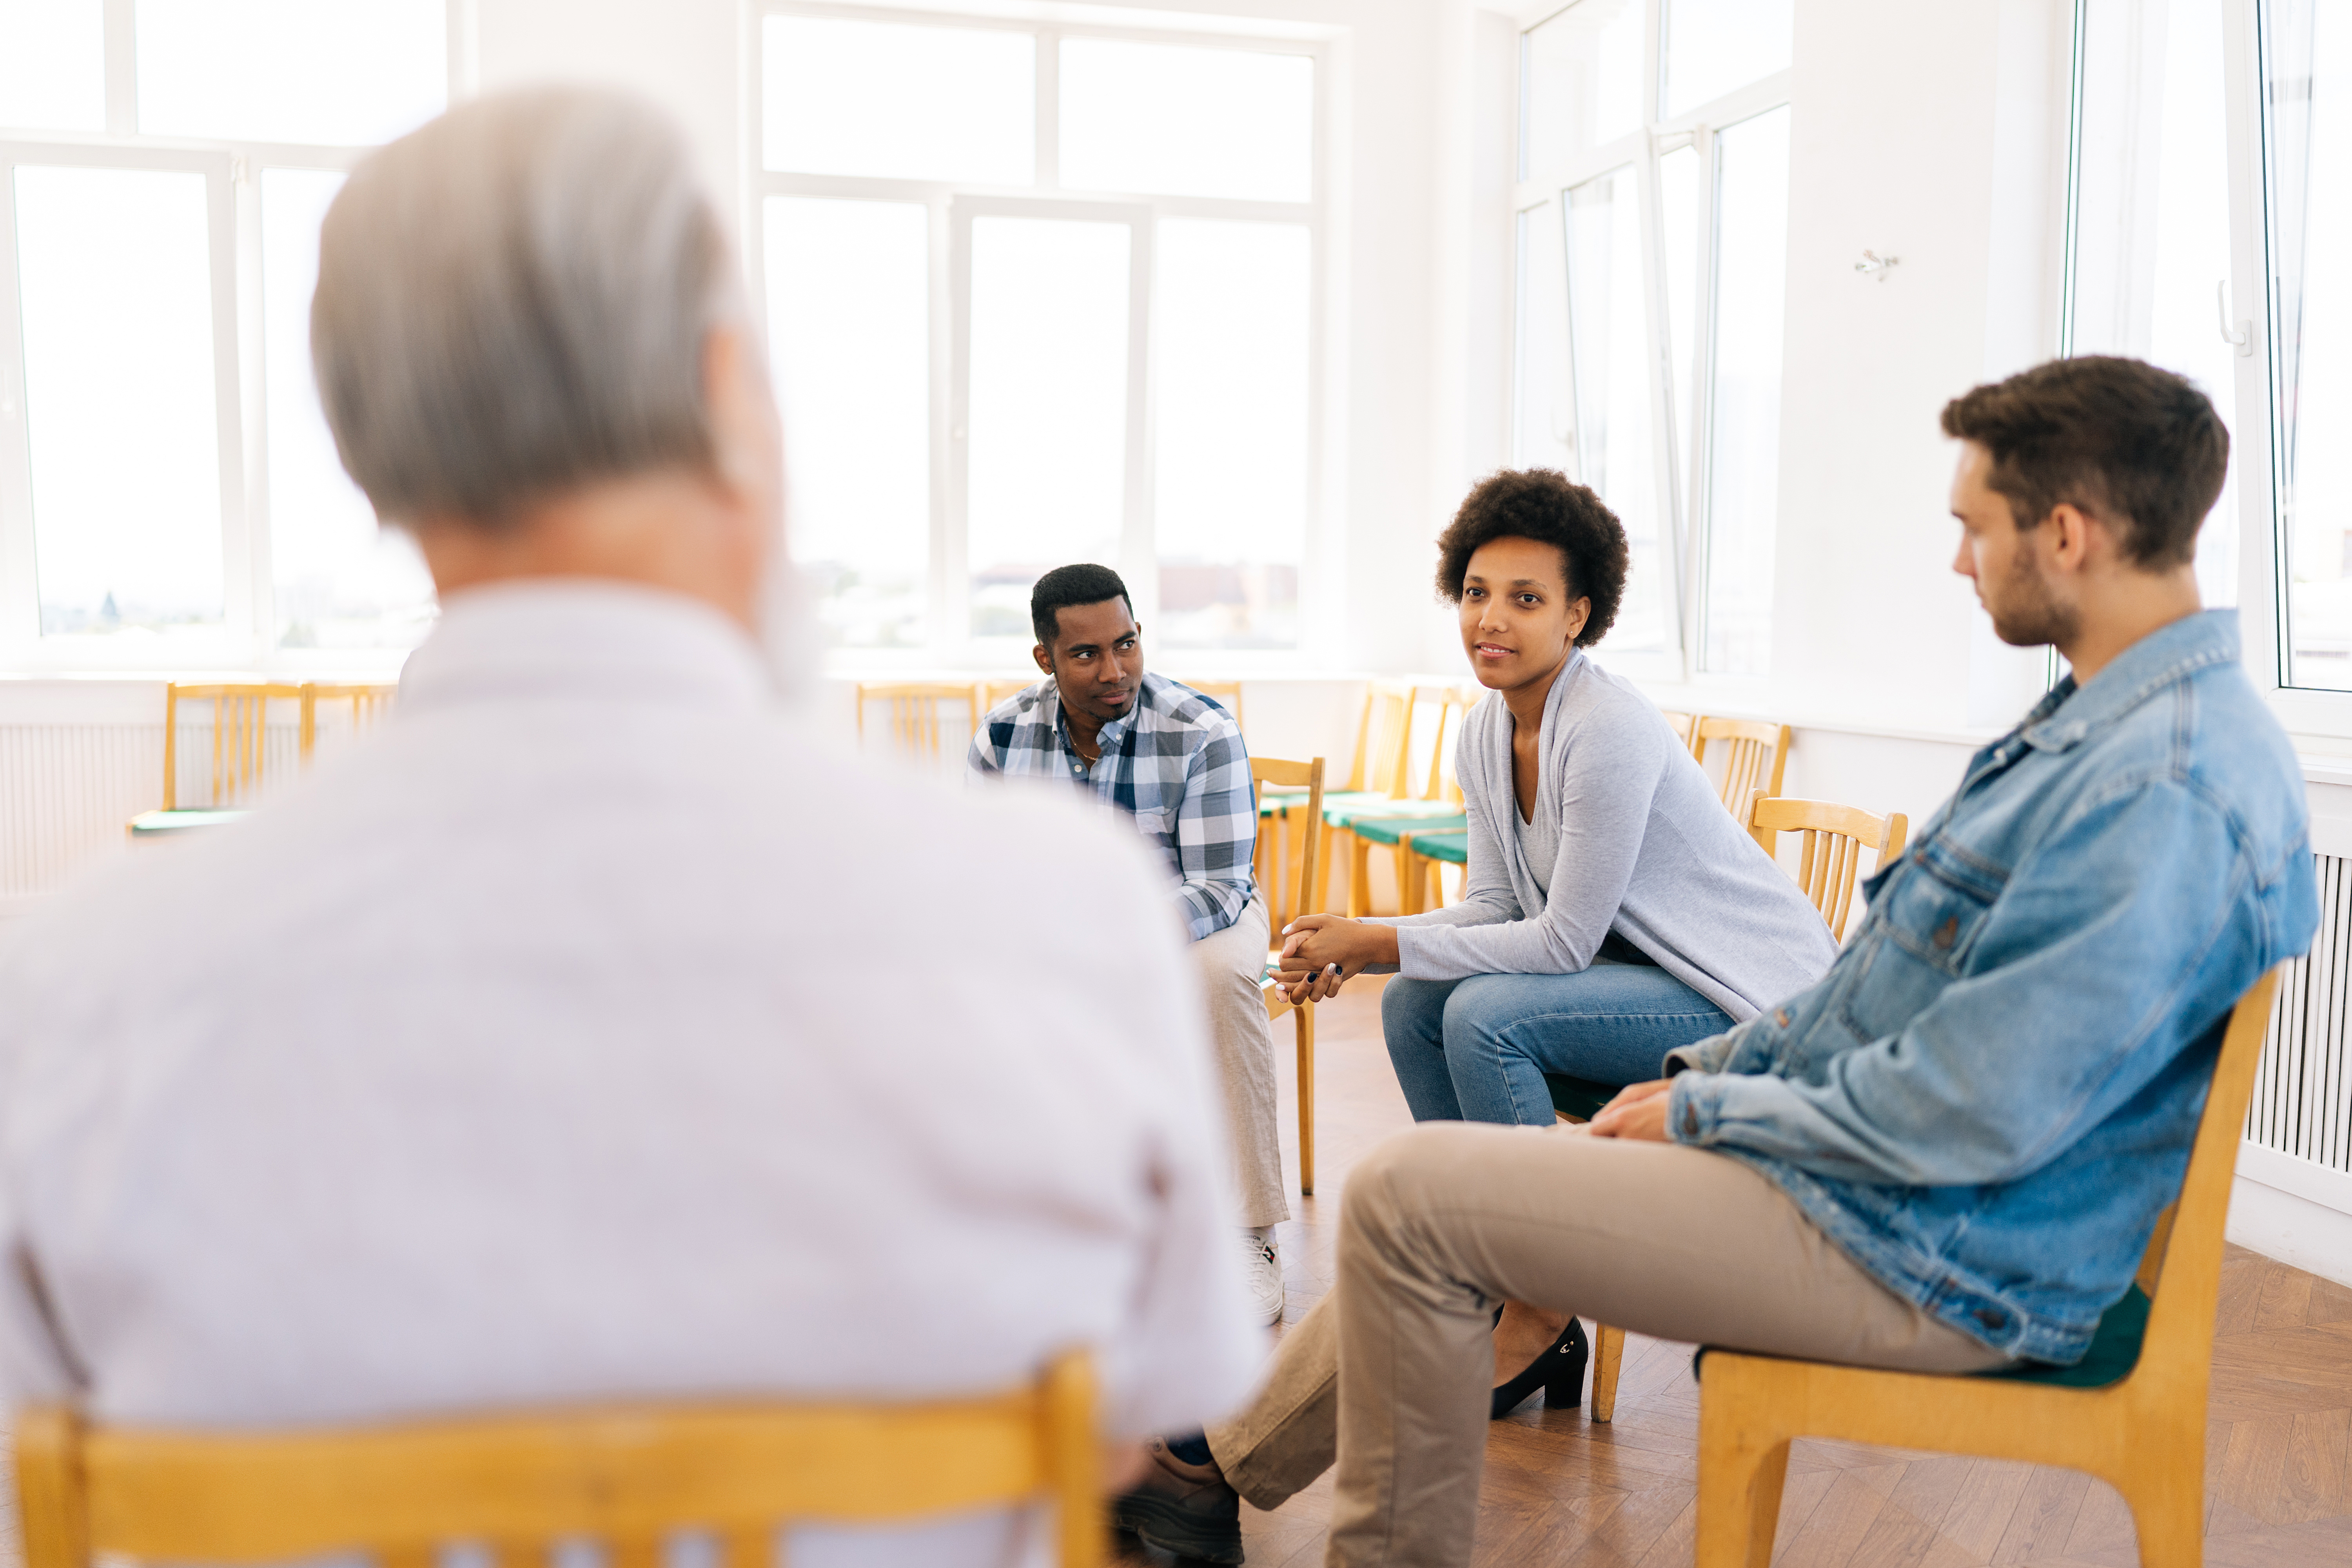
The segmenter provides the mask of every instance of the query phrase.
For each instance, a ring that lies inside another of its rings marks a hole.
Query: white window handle
[[[2252,352],[2252,323],[2250,320],[2241,320],[2233,331],[2228,312],[2228,279],[2217,281],[2216,296],[2218,326],[2221,337],[2233,347],[2238,357],[2250,357]]]

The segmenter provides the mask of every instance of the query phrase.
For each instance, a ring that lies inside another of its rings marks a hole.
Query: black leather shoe
[[[1148,1447],[1151,1465],[1140,1484],[1113,1503],[1113,1522],[1118,1529],[1133,1532],[1146,1543],[1178,1555],[1216,1564],[1237,1565],[1245,1561],[1238,1519],[1239,1498],[1215,1465],[1192,1465],[1175,1457],[1161,1439],[1153,1439]]]
[[[1517,1375],[1493,1390],[1489,1419],[1499,1419],[1522,1405],[1539,1386],[1544,1390],[1548,1409],[1572,1409],[1581,1405],[1583,1379],[1589,1355],[1589,1345],[1579,1319],[1571,1317],[1559,1338]]]

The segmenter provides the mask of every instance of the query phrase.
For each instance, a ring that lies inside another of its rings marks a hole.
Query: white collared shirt
[[[1058,1346],[1097,1346],[1115,1434],[1192,1427],[1240,1402],[1265,1349],[1244,1308],[1192,967],[1146,849],[1066,802],[962,795],[821,750],[768,708],[757,651],[730,622],[688,599],[616,584],[569,582],[464,592],[409,665],[394,717],[240,824],[130,863],[14,928],[0,960],[0,1237],[26,1268],[0,1268],[0,1374],[12,1405],[75,1392],[105,1422],[289,1425],[589,1400],[976,1392],[1023,1381]],[[1003,1517],[918,1537],[811,1536],[794,1563],[1001,1563],[1026,1552]]]

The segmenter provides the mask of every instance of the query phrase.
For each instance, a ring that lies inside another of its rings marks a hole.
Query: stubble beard
[[[2004,577],[1999,604],[1988,600],[1987,606],[1997,636],[2006,644],[2020,647],[2070,644],[2079,629],[2079,611],[2057,599],[2047,579],[2029,552],[2020,552]]]

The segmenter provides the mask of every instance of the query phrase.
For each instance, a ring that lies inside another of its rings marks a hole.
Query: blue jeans
[[[1395,1071],[1416,1122],[1444,1120],[1546,1125],[1556,1119],[1543,1073],[1559,1073],[1614,1085],[1660,1078],[1666,1051],[1729,1030],[1733,1019],[1662,968],[1597,959],[1586,971],[1570,974],[1488,974],[1445,982],[1391,978],[1382,994],[1382,1026]]]

